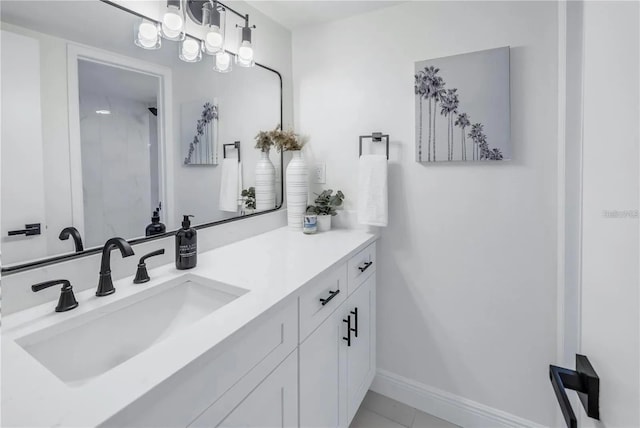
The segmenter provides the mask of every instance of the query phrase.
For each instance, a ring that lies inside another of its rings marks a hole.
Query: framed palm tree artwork
[[[416,161],[421,162],[469,162],[502,161],[511,159],[510,120],[510,52],[509,47],[499,48],[415,62],[414,88],[415,96],[415,115]]]
[[[219,113],[217,99],[211,100],[200,100],[183,103],[181,106],[181,135],[183,155],[184,156],[183,163],[186,166],[199,165],[218,165],[218,144],[217,140],[218,128],[218,117]]]

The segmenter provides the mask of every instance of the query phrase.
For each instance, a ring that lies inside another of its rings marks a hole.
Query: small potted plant
[[[242,190],[241,194],[243,202],[243,214],[252,214],[256,208],[255,189],[254,187],[250,187],[250,188]]]
[[[331,217],[337,215],[336,208],[341,206],[345,197],[342,191],[338,190],[334,196],[333,190],[329,189],[325,190],[318,194],[314,202],[316,204],[307,206],[307,213],[313,213],[317,215],[317,226],[319,231],[327,231],[331,229]]]

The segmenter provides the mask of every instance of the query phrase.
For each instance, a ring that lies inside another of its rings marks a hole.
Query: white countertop
[[[114,282],[116,293],[105,297],[96,297],[94,288],[75,294],[80,306],[70,312],[54,313],[55,301],[13,314],[2,319],[2,426],[96,426],[111,417],[207,351],[235,333],[249,322],[284,300],[294,299],[298,290],[322,272],[345,261],[375,240],[377,235],[360,230],[339,229],[308,236],[284,227],[241,241],[200,254],[197,267],[187,271],[176,270],[173,263],[149,271],[151,282],[138,285],[132,283],[133,276]],[[23,349],[15,340],[28,334],[84,314],[107,304],[126,298],[187,273],[193,274],[249,290],[249,292],[171,337],[154,345],[113,369],[79,386],[69,386],[60,380]]]

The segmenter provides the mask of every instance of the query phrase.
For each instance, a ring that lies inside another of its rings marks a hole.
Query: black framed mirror
[[[135,244],[174,235],[184,214],[195,214],[194,225],[199,230],[281,209],[283,197],[283,154],[267,153],[266,158],[275,170],[273,201],[257,207],[240,192],[256,186],[256,170],[266,156],[255,149],[253,137],[261,130],[272,129],[283,121],[282,77],[278,71],[257,62],[252,68],[236,67],[227,74],[212,71],[211,56],[204,54],[198,64],[179,60],[179,42],[163,40],[160,50],[142,49],[134,44],[134,30],[141,20],[154,18],[109,1],[8,1],[4,1],[0,17],[2,24],[2,131],[2,274],[9,274],[98,253],[108,237],[120,236]],[[223,178],[233,162],[239,178],[230,185]],[[19,232],[38,223],[40,234]],[[229,13],[227,27],[244,21]],[[158,222],[166,228],[153,227],[155,235],[146,236],[148,227]],[[198,37],[196,23],[191,23],[196,32],[186,31],[190,36]],[[233,205],[233,196],[237,185],[237,207]],[[221,194],[227,194],[226,207]],[[225,46],[236,46],[229,40]]]

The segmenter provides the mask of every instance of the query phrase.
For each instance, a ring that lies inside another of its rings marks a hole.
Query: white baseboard
[[[510,427],[542,428],[542,425],[476,402],[420,383],[379,368],[372,384],[371,390],[447,421],[465,428],[487,428]]]

